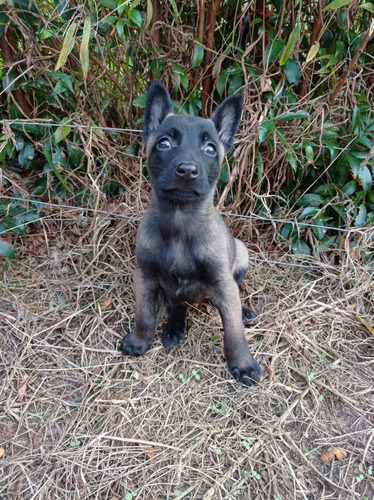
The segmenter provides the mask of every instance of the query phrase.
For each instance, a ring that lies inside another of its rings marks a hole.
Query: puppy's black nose
[[[198,175],[198,169],[196,165],[194,164],[185,163],[181,163],[177,166],[176,171],[176,175],[180,178],[187,181],[195,179]]]

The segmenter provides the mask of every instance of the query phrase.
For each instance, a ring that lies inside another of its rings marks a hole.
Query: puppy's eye
[[[162,138],[158,141],[157,145],[158,149],[170,149],[172,147],[171,144],[170,140],[166,138]]]
[[[214,144],[210,143],[207,143],[204,148],[204,152],[205,152],[210,155],[213,156],[216,154],[216,148]]]

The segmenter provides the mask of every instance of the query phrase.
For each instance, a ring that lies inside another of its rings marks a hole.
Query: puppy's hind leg
[[[162,342],[165,348],[170,348],[175,346],[179,344],[185,337],[185,323],[187,310],[187,306],[184,302],[170,307],[169,316],[168,320],[163,330],[162,335]]]
[[[247,249],[243,243],[239,240],[235,238],[235,258],[233,266],[233,275],[234,279],[238,286],[241,284],[246,274],[248,267],[248,253]],[[253,324],[256,319],[256,314],[252,310],[242,306],[242,319],[243,323],[248,324]]]

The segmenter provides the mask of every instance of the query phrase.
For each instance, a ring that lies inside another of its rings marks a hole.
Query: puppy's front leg
[[[120,349],[124,355],[135,356],[141,356],[148,350],[154,338],[155,330],[157,323],[157,307],[159,288],[157,283],[151,280],[145,279],[140,268],[136,268],[134,275],[134,287],[136,303],[135,312],[135,327],[132,333],[126,335],[122,341]]]
[[[242,310],[238,286],[233,279],[222,281],[219,287],[216,288],[213,302],[220,312],[224,329],[224,350],[229,369],[234,378],[239,381],[248,386],[256,384],[259,380],[261,373],[260,366],[250,353],[244,332],[244,326],[242,320]]]

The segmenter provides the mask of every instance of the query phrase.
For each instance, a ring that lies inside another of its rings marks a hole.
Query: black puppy
[[[245,338],[243,321],[253,319],[253,312],[240,306],[239,286],[245,275],[248,265],[248,253],[243,243],[232,236],[213,204],[214,192],[224,154],[230,151],[240,120],[242,105],[242,95],[234,95],[226,99],[214,112],[210,120],[173,114],[172,104],[166,88],[158,82],[153,82],[149,89],[145,111],[143,135],[148,161],[148,169],[152,190],[152,200],[138,228],[136,251],[137,264],[134,276],[134,285],[136,301],[135,330],[123,338],[121,349],[124,355],[140,356],[148,350],[153,340],[161,303],[165,302],[169,310],[169,318],[163,331],[162,342],[167,349],[176,345],[185,337],[186,302],[199,302],[208,298],[219,310],[224,328],[224,350],[229,369],[235,379],[249,386],[258,382],[261,371],[258,364],[250,353]]]

